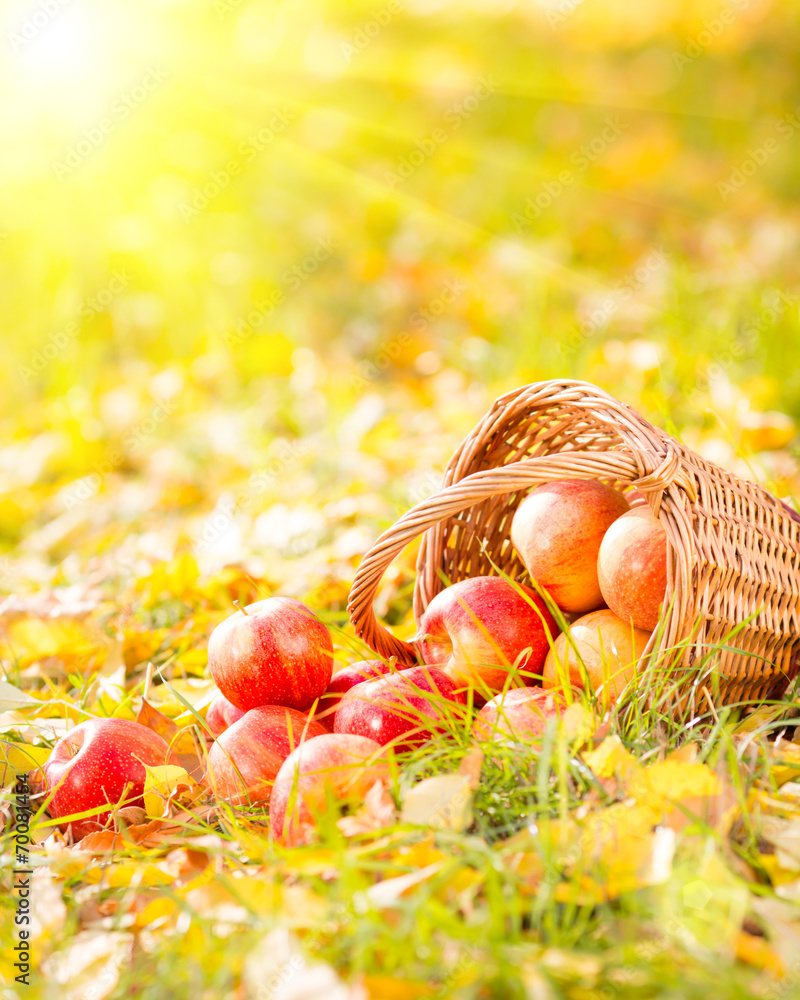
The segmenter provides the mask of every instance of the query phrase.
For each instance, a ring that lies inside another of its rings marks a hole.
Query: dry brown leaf
[[[115,828],[119,831],[135,826],[147,823],[147,813],[143,808],[134,806],[120,808],[114,815]]]
[[[141,846],[157,846],[160,842],[155,836],[164,825],[161,820],[156,819],[146,823],[127,826],[124,832],[110,829],[91,832],[85,836],[75,845],[75,849],[95,855],[121,850],[132,844],[137,844]]]
[[[189,881],[204,871],[210,863],[208,852],[190,847],[182,847],[170,851],[159,866],[174,878],[179,885]]]
[[[470,789],[474,791],[479,787],[481,771],[483,765],[484,755],[481,749],[476,747],[470,750],[463,758],[458,768],[458,774],[462,775],[467,779]]]
[[[76,846],[81,852],[87,852],[94,856],[122,849],[125,842],[121,834],[112,830],[101,830],[92,832],[83,837]]]
[[[102,1000],[113,992],[118,985],[122,968],[130,961],[134,944],[134,936],[129,933],[93,930],[79,932],[70,942],[67,948],[50,956],[43,964],[43,971],[48,979],[59,987],[59,996],[66,1000]]]
[[[471,808],[473,789],[470,778],[460,773],[433,776],[425,779],[410,788],[404,800],[401,816],[402,821],[407,823],[463,831],[471,823]]]
[[[143,699],[135,720],[159,735],[169,744],[179,763],[196,782],[202,781],[205,770],[191,726],[181,728],[171,719]]]
[[[416,885],[430,878],[440,870],[445,863],[444,861],[437,861],[421,869],[399,876],[383,880],[371,886],[365,891],[365,895],[376,908],[381,909],[394,905],[401,896]]]
[[[382,829],[394,823],[396,818],[396,812],[394,802],[383,781],[378,781],[365,793],[363,806],[353,815],[343,817],[337,821],[337,826],[346,837],[352,837]]]

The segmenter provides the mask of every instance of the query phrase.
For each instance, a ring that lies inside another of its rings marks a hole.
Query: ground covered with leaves
[[[710,714],[682,728],[632,690],[611,710],[577,700],[540,742],[524,744],[501,738],[477,745],[464,723],[395,762],[389,792],[379,786],[350,817],[320,821],[320,841],[290,850],[270,843],[268,818],[256,807],[233,810],[203,788],[202,770],[150,780],[143,810],[123,810],[113,827],[71,845],[40,810],[22,860],[11,812],[13,788],[5,793],[4,861],[34,871],[30,879],[34,981],[41,996],[136,997],[181,997],[610,997],[793,996],[800,976],[800,743],[792,741],[795,705],[766,705],[740,722],[732,713]],[[182,556],[111,596],[59,592],[9,600],[4,607],[6,656],[14,650],[19,680],[2,688],[6,785],[42,761],[66,726],[93,715],[137,718],[171,741],[188,770],[203,752],[201,716],[212,686],[205,677],[204,644],[209,628],[229,611],[228,595],[248,599],[263,583],[232,570],[204,580],[189,556]],[[4,895],[4,939],[14,938],[17,895]],[[341,662],[358,659],[357,642],[334,627]],[[6,952],[3,973],[10,988],[15,971]]]

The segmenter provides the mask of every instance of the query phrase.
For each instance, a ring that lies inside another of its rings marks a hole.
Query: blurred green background
[[[654,0],[638,6],[618,0],[379,0],[375,3],[255,0],[9,0],[2,7],[0,237],[4,300],[0,540],[3,590],[145,572],[148,562],[188,554],[209,574],[232,562],[298,595],[328,581],[330,602],[340,601],[358,558],[378,531],[435,488],[444,461],[497,395],[528,381],[560,377],[593,380],[714,459],[773,485],[782,496],[798,491],[796,418],[800,412],[798,281],[800,102],[796,3],[761,0]]]

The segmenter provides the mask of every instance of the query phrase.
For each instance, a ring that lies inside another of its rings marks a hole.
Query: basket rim
[[[512,494],[558,478],[607,478],[642,491],[667,532],[668,546],[668,582],[662,632],[657,642],[652,635],[643,663],[690,637],[696,616],[697,593],[693,593],[698,562],[693,521],[705,478],[715,474],[748,499],[794,525],[789,540],[800,564],[799,515],[759,485],[744,480],[705,459],[604,390],[588,382],[562,379],[530,383],[500,395],[455,451],[444,470],[442,489],[414,506],[378,537],[361,561],[350,590],[348,610],[357,635],[379,654],[393,655],[406,664],[419,661],[418,633],[407,643],[396,637],[375,620],[372,602],[386,568],[400,551],[418,536],[423,535],[417,562],[414,607],[416,621],[440,587],[438,560],[430,558],[430,551],[442,551],[443,539],[455,517],[497,496]],[[515,457],[500,433],[519,411],[528,415],[528,424],[537,426],[542,413],[548,414],[555,406],[587,415],[587,431],[609,426],[618,442],[610,449],[568,449],[468,471],[496,446],[500,452]]]

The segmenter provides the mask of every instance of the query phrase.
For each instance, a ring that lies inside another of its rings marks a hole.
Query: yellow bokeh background
[[[331,557],[350,563],[382,526],[435,487],[444,460],[496,395],[525,382],[559,377],[590,379],[633,404],[712,458],[772,484],[784,496],[797,489],[795,418],[800,410],[797,277],[798,239],[796,5],[778,0],[626,3],[615,0],[387,0],[379,3],[257,0],[15,0],[2,6],[1,113],[6,140],[0,153],[0,258],[4,280],[0,546],[11,556],[0,585],[74,579],[92,557],[114,553],[121,570],[191,550],[205,571],[256,557],[261,573],[317,586]]]

